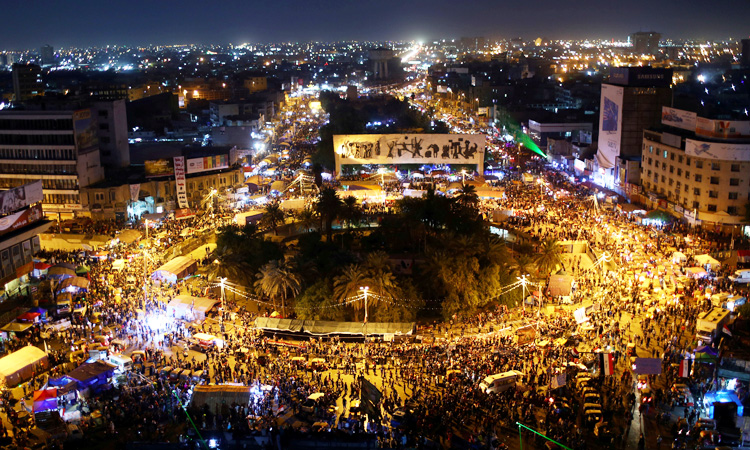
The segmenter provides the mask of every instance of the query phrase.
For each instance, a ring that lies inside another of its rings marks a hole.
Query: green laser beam
[[[572,450],[572,449],[560,443],[529,427],[519,422],[516,422],[519,428],[519,439],[521,442],[521,450],[523,447],[522,448],[521,432],[521,428],[523,428],[532,432],[541,437],[558,445],[564,449],[568,450]]]
[[[186,408],[181,401],[176,391],[172,389],[172,393],[177,400],[178,405],[182,408],[191,424],[197,435],[202,445],[207,449],[209,449],[208,445],[207,445],[194,422],[191,417]]]

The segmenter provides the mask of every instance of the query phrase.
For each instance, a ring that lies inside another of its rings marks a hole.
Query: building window
[[[727,213],[731,215],[737,215],[737,207],[735,206],[728,206],[727,209]]]
[[[718,198],[718,192],[716,191],[709,191],[709,198]]]
[[[728,198],[731,200],[737,200],[738,198],[738,192],[729,192],[728,194]]]
[[[738,186],[739,184],[739,179],[734,178],[730,178],[730,186]]]
[[[716,212],[717,210],[717,209],[716,205],[712,204],[708,204],[710,205],[707,205],[707,210],[710,212]]]
[[[674,173],[674,166],[670,165],[669,167],[669,171],[670,173]]]
[[[687,157],[686,158],[686,165],[689,166],[691,165],[691,158]]]
[[[108,112],[105,110],[99,110],[98,112],[98,116],[104,118],[108,117]]]
[[[670,186],[673,186],[674,181],[673,180],[671,177],[668,182],[669,187]]]
[[[657,168],[658,169],[660,165],[659,161],[657,160],[654,165],[656,169]]]
[[[682,169],[678,168],[677,171],[677,175],[680,176],[682,175]]]
[[[670,156],[671,161],[672,160],[675,160],[675,155],[673,152]]]
[[[653,146],[649,146],[649,153],[653,153]]]
[[[720,170],[720,163],[714,162],[712,162],[711,165],[711,169],[714,170]]]
[[[647,172],[647,176],[650,177],[652,174],[651,170],[648,170]]]
[[[102,130],[109,130],[109,124],[107,123],[100,123],[99,125],[99,129]]]
[[[668,152],[669,151],[665,150],[663,152],[663,156],[666,160],[668,157]]]
[[[690,179],[690,173],[689,171],[685,171],[685,177],[686,179]]]
[[[99,203],[103,202],[105,197],[103,192],[96,192],[95,195],[95,202]]]
[[[678,161],[679,163],[683,163],[683,156],[681,155],[679,156],[678,157]]]
[[[110,202],[115,202],[116,200],[116,192],[115,190],[111,190],[109,193],[110,198]]]
[[[700,205],[699,202],[695,201],[693,201],[693,209],[697,210],[700,209]]]
[[[698,188],[694,188],[693,190],[693,194],[696,196],[700,196],[700,189]]]
[[[663,183],[665,182],[666,178],[663,174],[661,177],[661,182]]]
[[[684,185],[684,190],[685,192],[689,192],[689,185],[687,184]]]
[[[699,160],[696,160],[695,163],[695,167],[699,169],[703,168],[703,161]]]
[[[676,185],[677,190],[679,190],[681,187],[681,183],[682,182],[678,181],[677,180]]]
[[[731,171],[734,172],[739,172],[740,170],[740,164],[731,164]]]
[[[702,182],[702,175],[698,174],[696,174],[695,177],[695,181],[698,182]]]
[[[718,185],[719,183],[719,177],[710,177],[710,184],[714,185]]]

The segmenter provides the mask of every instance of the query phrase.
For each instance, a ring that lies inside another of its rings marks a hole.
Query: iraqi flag
[[[605,352],[599,354],[601,374],[605,376],[614,375],[615,370],[614,369],[614,355],[611,353],[603,353]]]
[[[685,378],[689,377],[693,362],[692,359],[684,359],[680,362],[678,375],[681,377]]]
[[[725,324],[722,329],[723,333],[727,334],[730,337],[732,337],[732,334],[728,327]]]

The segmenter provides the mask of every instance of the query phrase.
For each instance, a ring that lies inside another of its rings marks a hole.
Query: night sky
[[[750,36],[750,0],[728,0],[721,2],[690,0],[621,0],[617,1],[587,0],[453,0],[346,0],[223,0],[219,1],[205,0],[14,0],[3,2],[3,24],[0,28],[0,50],[33,49],[48,43],[57,48],[75,46],[202,43],[208,44],[351,40],[424,40],[470,36],[570,39],[583,38],[611,38],[624,40],[628,34],[637,31],[658,31],[666,38],[722,39],[731,37],[736,39]]]

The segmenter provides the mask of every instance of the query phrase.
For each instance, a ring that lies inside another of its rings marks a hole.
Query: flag
[[[599,354],[601,375],[605,376],[608,375],[614,375],[614,356],[610,353],[605,353],[603,352]]]
[[[732,337],[732,333],[731,332],[725,324],[722,329],[723,332],[729,336]]]
[[[685,378],[690,376],[690,372],[692,367],[692,363],[693,363],[692,359],[684,359],[680,362],[678,375],[681,377]]]

